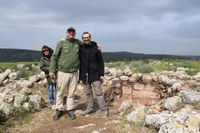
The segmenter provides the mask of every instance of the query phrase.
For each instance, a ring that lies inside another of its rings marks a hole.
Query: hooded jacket
[[[57,79],[51,78],[50,79],[49,74],[50,60],[51,56],[53,52],[53,48],[52,50],[49,46],[48,48],[49,52],[49,55],[46,56],[42,50],[42,57],[41,55],[39,66],[40,64],[40,69],[45,72],[45,75],[47,79],[48,84],[51,84],[57,82],[55,80]]]
[[[88,79],[89,84],[95,81],[99,81],[100,80],[100,76],[104,76],[104,64],[101,51],[99,50],[98,50],[96,42],[93,42],[92,40],[91,44],[88,45],[86,44],[81,45],[79,52],[80,66],[80,75],[79,79],[83,81],[83,83],[86,83]]]

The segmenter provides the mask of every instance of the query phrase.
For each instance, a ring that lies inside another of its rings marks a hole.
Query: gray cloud
[[[93,39],[102,45],[102,51],[126,51],[138,53],[157,54],[199,55],[200,45],[198,45],[200,34],[200,0],[157,0],[153,1],[145,0],[120,0],[116,1],[103,0],[99,1],[93,0],[89,0],[85,1],[79,0],[68,1],[64,0],[51,1],[47,0],[16,0],[10,1],[6,0],[2,0],[0,7],[0,44],[1,48],[19,48],[39,50],[43,44],[47,44],[54,48],[58,40],[65,37],[66,28],[73,25],[77,30],[77,38],[80,38],[82,32],[87,31],[91,32]]]

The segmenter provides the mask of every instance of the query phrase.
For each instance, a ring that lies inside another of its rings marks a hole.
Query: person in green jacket
[[[49,76],[52,77],[54,76],[56,71],[57,71],[57,85],[58,91],[57,89],[56,106],[56,112],[53,118],[54,120],[58,120],[63,114],[62,108],[63,104],[63,99],[66,94],[67,96],[66,104],[67,108],[67,113],[71,120],[75,119],[76,117],[74,113],[74,94],[75,90],[77,87],[78,78],[79,62],[79,48],[81,44],[82,46],[82,41],[79,40],[75,38],[76,32],[75,28],[71,27],[69,27],[66,32],[66,39],[64,40],[60,40],[57,44],[56,48],[51,58],[50,67],[50,71]]]
[[[48,86],[48,92],[49,108],[51,109],[56,97],[56,81],[55,77],[51,78],[49,75],[50,57],[51,58],[53,51],[54,50],[49,47],[45,45],[42,48],[42,57],[40,59],[40,64],[39,62],[40,68],[41,70],[45,72],[46,77]]]

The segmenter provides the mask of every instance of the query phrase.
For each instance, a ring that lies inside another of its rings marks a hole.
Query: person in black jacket
[[[56,91],[57,93],[56,84],[56,79],[55,77],[53,78],[50,77],[49,74],[50,59],[52,55],[53,51],[54,50],[49,47],[45,45],[42,48],[42,57],[41,55],[39,66],[40,64],[40,69],[45,72],[46,80],[47,78],[48,88],[48,93],[49,107],[51,110],[54,100],[55,102],[56,96]]]
[[[93,91],[94,90],[99,107],[100,108],[102,113],[102,117],[108,117],[109,113],[108,112],[108,108],[105,102],[104,95],[104,94],[101,87],[101,82],[104,78],[104,64],[101,51],[96,47],[98,47],[96,43],[96,42],[91,41],[91,36],[89,32],[84,32],[82,35],[82,39],[84,43],[80,48],[79,52],[80,66],[80,73],[79,78],[83,83],[84,88],[86,93],[87,101],[87,109],[81,113],[83,114],[81,115],[86,115],[92,113],[94,108],[94,104]],[[92,88],[93,85],[93,90]]]

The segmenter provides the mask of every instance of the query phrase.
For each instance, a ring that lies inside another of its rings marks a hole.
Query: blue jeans
[[[48,98],[50,103],[54,103],[52,102],[56,99],[57,89],[57,85],[55,84],[48,84]]]

